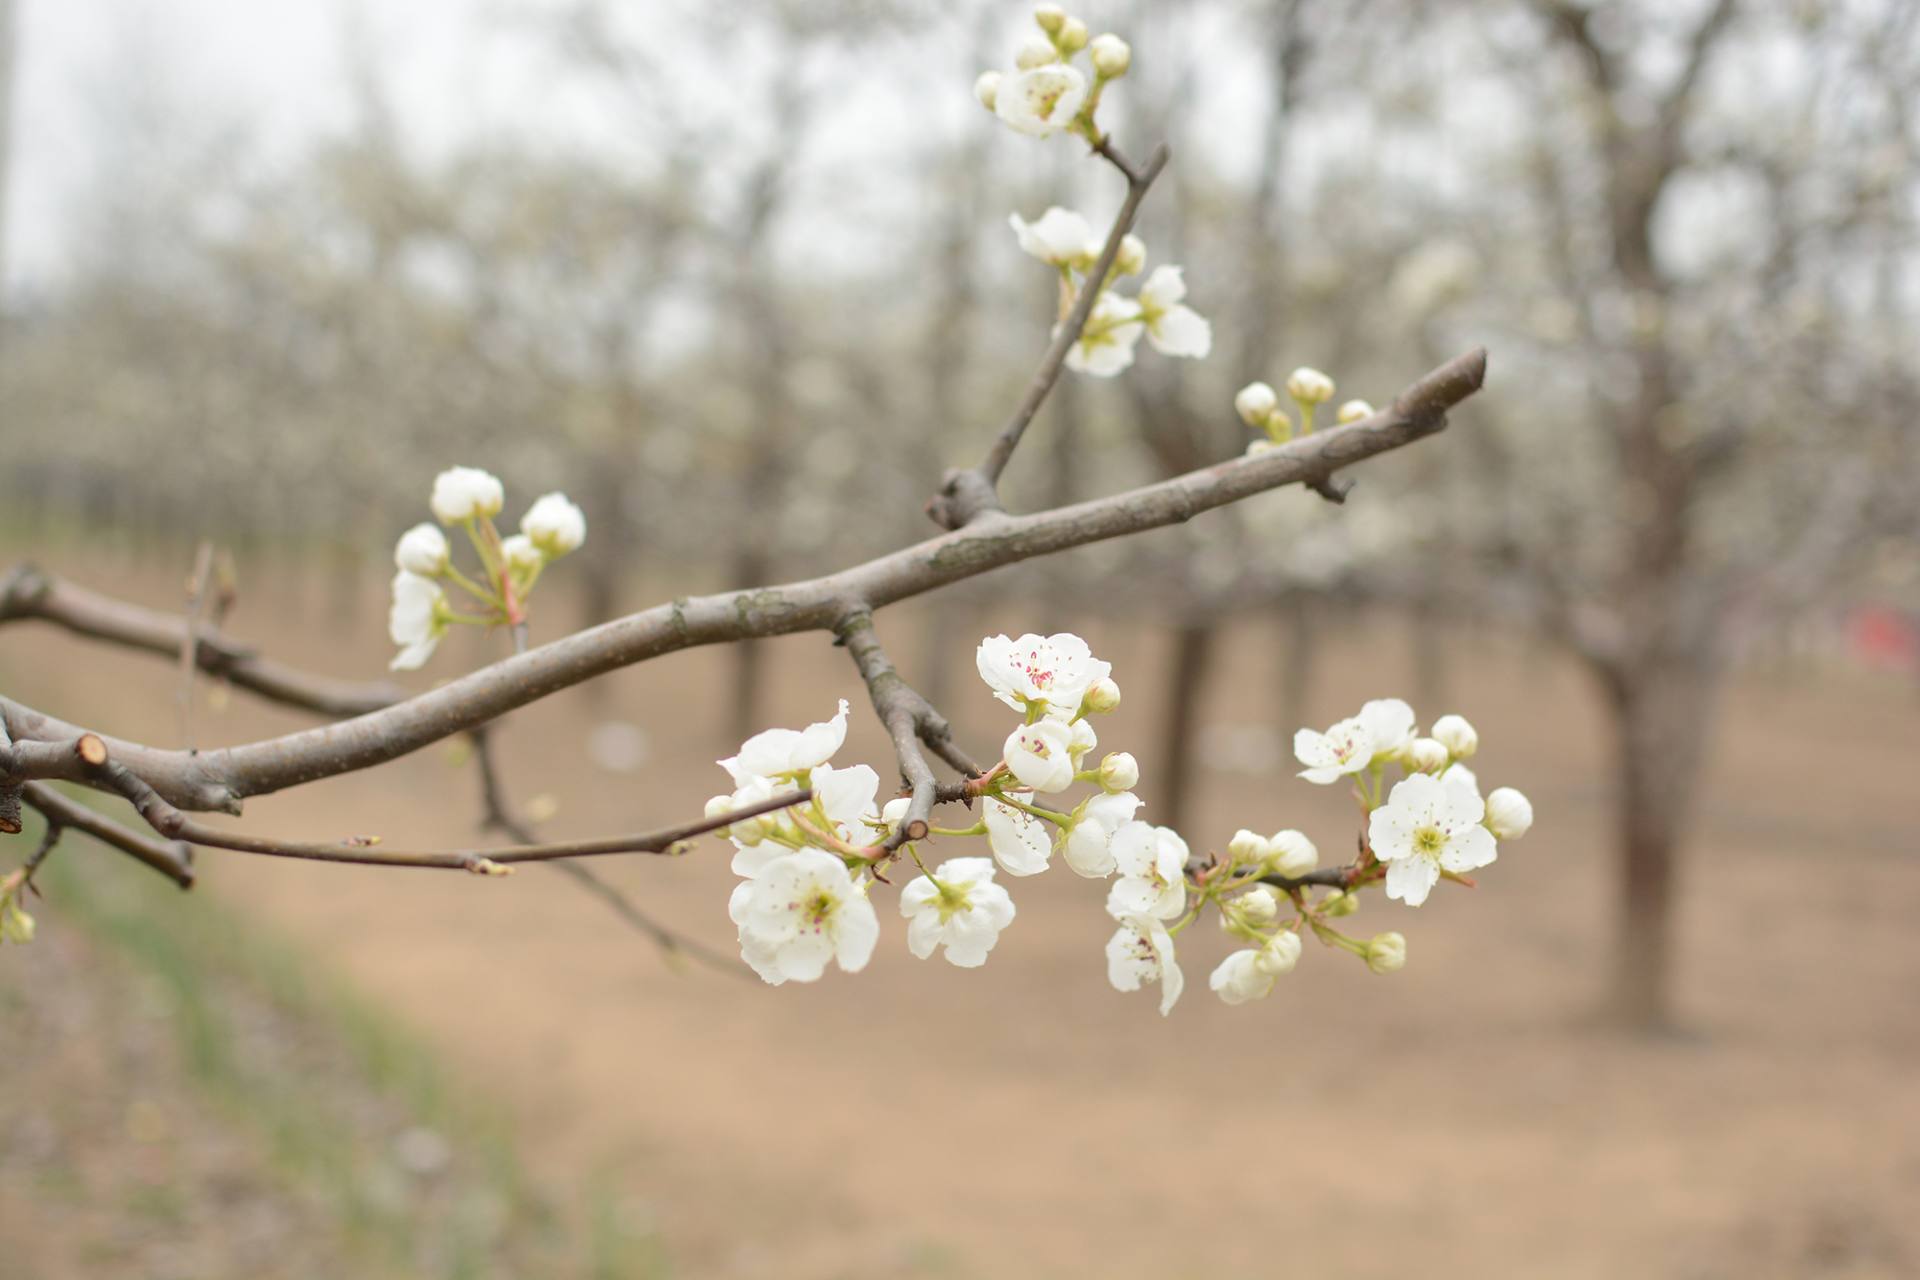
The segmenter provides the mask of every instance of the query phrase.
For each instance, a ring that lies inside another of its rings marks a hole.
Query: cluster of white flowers
[[[423,521],[403,534],[396,545],[388,634],[400,651],[390,664],[393,670],[414,670],[424,665],[452,624],[517,625],[525,621],[527,601],[546,564],[582,546],[587,527],[582,510],[558,492],[539,497],[521,519],[520,532],[503,539],[493,522],[504,506],[504,486],[498,478],[481,469],[457,466],[440,473],[433,483],[428,506],[441,525],[463,527],[484,569],[478,580],[463,573],[453,564],[452,549],[440,527]],[[447,596],[445,583],[456,585],[481,612],[457,613]]]
[[[1051,3],[1038,5],[1033,14],[1040,34],[1025,41],[1017,52],[1011,72],[986,71],[977,78],[974,92],[981,104],[1017,132],[1044,138],[1060,131],[1075,133],[1095,145],[1102,139],[1094,119],[1105,85],[1127,73],[1131,64],[1131,50],[1125,41],[1110,33],[1092,38],[1085,22]],[[1092,78],[1074,61],[1085,50]]]
[[[1295,433],[1293,417],[1281,407],[1278,393],[1266,382],[1253,382],[1242,388],[1234,398],[1235,411],[1249,427],[1264,433],[1264,438],[1253,441],[1245,451],[1251,457],[1275,448],[1291,439]],[[1300,416],[1300,435],[1312,433],[1316,407],[1331,400],[1335,393],[1335,385],[1329,375],[1305,366],[1295,369],[1284,385]],[[1373,406],[1364,400],[1354,399],[1342,403],[1336,412],[1336,421],[1342,425],[1363,420],[1375,412]]]

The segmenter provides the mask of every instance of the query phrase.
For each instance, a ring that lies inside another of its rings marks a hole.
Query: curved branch
[[[1024,516],[997,515],[831,575],[778,586],[676,600],[575,634],[490,665],[404,701],[342,722],[235,747],[191,753],[105,739],[114,757],[176,806],[237,812],[241,799],[385,763],[600,674],[679,650],[748,638],[833,629],[854,600],[876,609],[1011,564],[1088,544],[1184,522],[1203,512],[1283,486],[1325,481],[1340,469],[1441,431],[1448,410],[1477,391],[1485,379],[1486,353],[1478,349],[1454,359],[1407,388],[1391,405],[1366,419],[1303,437],[1255,457],[1239,457],[1117,495]],[[45,753],[44,744],[70,741],[87,731],[0,696],[0,708],[15,745],[0,757],[0,781],[43,776],[90,782],[71,752]]]
[[[23,786],[24,801],[40,812],[49,824],[82,832],[132,857],[171,880],[183,890],[192,888],[195,881],[191,847],[182,842],[157,840],[121,825],[44,784],[28,783]]]

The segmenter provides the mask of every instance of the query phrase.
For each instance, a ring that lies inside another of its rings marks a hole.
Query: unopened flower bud
[[[545,494],[536,500],[522,519],[520,529],[549,560],[579,549],[586,535],[586,522],[582,510],[559,492]]]
[[[1355,398],[1341,404],[1336,414],[1336,421],[1341,424],[1356,422],[1371,416],[1376,411],[1369,402]]]
[[[1128,276],[1136,275],[1144,269],[1146,257],[1146,249],[1144,243],[1139,236],[1129,233],[1123,237],[1115,262],[1115,270],[1119,275]]]
[[[1090,58],[1095,71],[1103,77],[1115,78],[1125,75],[1131,64],[1131,50],[1126,41],[1113,34],[1104,34],[1091,41]]]
[[[10,899],[0,909],[0,941],[24,945],[31,943],[35,935],[35,919]]]
[[[1107,792],[1114,793],[1129,791],[1139,783],[1140,772],[1135,757],[1129,753],[1109,753],[1100,764],[1100,784]]]
[[[1068,17],[1056,37],[1061,52],[1070,55],[1086,47],[1089,41],[1089,31],[1084,21],[1076,17]]]
[[[1244,452],[1246,457],[1255,457],[1278,449],[1281,445],[1270,439],[1262,438],[1251,441]]]
[[[1432,728],[1432,737],[1442,743],[1455,759],[1467,759],[1475,754],[1478,744],[1477,732],[1466,719],[1458,715],[1445,715],[1436,720]]]
[[[1254,382],[1242,388],[1235,397],[1234,403],[1237,413],[1248,426],[1257,429],[1263,429],[1268,419],[1278,406],[1278,396],[1271,386],[1263,382]]]
[[[1104,714],[1117,709],[1121,702],[1121,692],[1117,683],[1108,676],[1094,682],[1088,689],[1084,697],[1084,706],[1089,713]]]
[[[509,567],[517,574],[526,574],[543,565],[547,558],[530,537],[524,534],[516,534],[501,540],[501,551]]]
[[[1257,885],[1232,900],[1232,904],[1241,918],[1248,923],[1257,925],[1269,923],[1277,917],[1279,908],[1278,897],[1272,889],[1265,885]]]
[[[734,806],[731,796],[724,794],[712,796],[706,803],[704,809],[704,815],[708,818],[719,817],[732,812]]]
[[[996,108],[998,91],[1002,78],[1002,72],[990,70],[980,74],[974,85],[975,98],[988,110],[993,112]]]
[[[1486,799],[1486,826],[1498,840],[1518,839],[1529,830],[1533,822],[1533,809],[1527,797],[1516,789],[1503,786],[1492,791]]]
[[[1016,55],[1015,62],[1017,67],[1023,70],[1028,70],[1053,63],[1059,60],[1059,54],[1053,44],[1043,39],[1036,38],[1023,43]]]
[[[1293,371],[1287,382],[1287,390],[1292,397],[1303,404],[1316,405],[1331,400],[1335,391],[1335,385],[1332,379],[1320,371],[1307,367],[1300,367]]]
[[[1230,840],[1228,846],[1228,853],[1236,862],[1247,863],[1264,862],[1268,856],[1269,850],[1267,839],[1248,829],[1239,829]]]
[[[1340,918],[1354,914],[1359,908],[1359,901],[1353,893],[1343,890],[1331,890],[1319,903],[1320,911],[1330,918]]]
[[[1269,841],[1270,858],[1277,873],[1285,877],[1294,878],[1305,875],[1318,865],[1318,852],[1311,840],[1298,830],[1287,829],[1276,833]]]
[[[1395,973],[1404,967],[1406,960],[1406,942],[1404,936],[1395,930],[1374,936],[1368,943],[1366,962],[1370,970],[1377,974]]]
[[[1289,930],[1276,934],[1257,955],[1255,966],[1262,973],[1268,976],[1276,976],[1293,970],[1301,954],[1303,944],[1298,934]]]
[[[1070,725],[1069,754],[1076,769],[1080,768],[1083,757],[1098,745],[1097,735],[1091,724],[1085,719],[1078,719]]]
[[[1038,26],[1051,37],[1059,32],[1067,20],[1067,15],[1060,5],[1047,3],[1035,6],[1034,18]]]
[[[882,808],[881,817],[889,834],[897,830],[908,814],[911,804],[911,798],[902,796],[892,799]]]
[[[1451,761],[1451,754],[1446,745],[1432,737],[1422,737],[1414,740],[1406,750],[1406,760],[1409,767],[1420,773],[1436,773],[1446,767]]]

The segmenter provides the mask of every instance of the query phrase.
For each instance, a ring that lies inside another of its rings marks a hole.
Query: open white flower
[[[1017,131],[1038,137],[1045,137],[1070,124],[1085,103],[1089,87],[1084,74],[1072,66],[1052,62],[1024,69],[1002,78],[994,89],[994,110],[1001,120]]]
[[[1321,734],[1304,728],[1295,735],[1295,757],[1307,768],[1298,775],[1315,784],[1329,784],[1348,774],[1358,774],[1377,759],[1396,758],[1414,739],[1414,713],[1408,704],[1398,698],[1367,701],[1357,716],[1339,722]]]
[[[743,957],[768,984],[818,980],[832,961],[846,972],[857,972],[867,964],[879,936],[877,916],[863,889],[855,883],[839,857],[807,848],[772,860],[755,876],[737,887],[729,903],[729,914],[738,927]]]
[[[876,801],[879,784],[878,774],[869,766],[863,764],[840,768],[824,764],[811,769],[811,784],[815,801],[825,815],[831,831],[842,840],[857,847],[871,844],[882,820]]]
[[[504,487],[498,478],[483,470],[464,466],[457,466],[439,473],[434,480],[429,505],[434,515],[444,524],[452,525],[465,520],[496,515],[504,505]]]
[[[1016,909],[1006,889],[994,882],[994,864],[986,858],[964,857],[944,861],[929,876],[920,876],[902,888],[899,910],[908,920],[908,946],[915,956],[925,960],[940,946],[945,945],[947,961],[961,968],[982,966],[1001,933],[1015,917]]]
[[[1210,975],[1209,985],[1226,1004],[1235,1005],[1266,997],[1272,991],[1278,976],[1294,969],[1302,949],[1300,937],[1291,931],[1282,931],[1259,950],[1247,949],[1231,953]]]
[[[557,558],[577,549],[583,544],[586,533],[586,521],[581,509],[560,493],[554,491],[538,498],[523,517],[520,524],[521,532],[549,559]]]
[[[408,530],[397,542],[394,559],[397,569],[422,577],[433,578],[446,571],[450,558],[450,550],[446,537],[435,524],[421,523]]]
[[[447,629],[443,591],[435,580],[402,570],[393,578],[389,620],[390,640],[402,650],[391,662],[390,668],[397,671],[418,669],[430,658]]]
[[[1175,957],[1172,937],[1164,924],[1152,916],[1138,915],[1125,918],[1106,944],[1109,982],[1117,990],[1123,992],[1138,991],[1145,983],[1158,982],[1161,988],[1160,1013],[1168,1015],[1183,990],[1184,977]]]
[[[782,825],[781,814],[766,814],[732,824],[726,834],[736,849],[730,865],[736,875],[748,877],[755,875],[774,859],[790,851],[788,847],[768,837]],[[766,778],[753,777],[745,780],[730,796],[714,798],[708,805],[713,816],[750,807],[770,799],[785,787]]]
[[[983,815],[993,856],[1010,875],[1027,876],[1041,873],[1047,869],[1052,851],[1051,825],[1044,820],[988,796],[983,802]],[[1034,799],[1030,792],[1009,796],[1025,803]]]
[[[1117,869],[1111,845],[1115,834],[1132,821],[1141,803],[1138,797],[1128,792],[1093,796],[1082,805],[1065,840],[1064,853],[1067,864],[1075,873],[1088,878],[1106,878]]]
[[[814,723],[804,730],[774,728],[753,736],[744,743],[736,755],[718,762],[740,784],[753,777],[776,777],[796,775],[828,761],[844,742],[847,729],[848,701],[840,699],[836,716],[828,721]]]
[[[979,645],[976,656],[977,670],[999,701],[1022,712],[1043,701],[1050,718],[1065,720],[1075,717],[1090,688],[1110,675],[1111,665],[1094,658],[1084,639],[1071,633],[1057,633],[1046,638],[1029,632],[1015,640],[1003,635],[987,637]]]
[[[1019,726],[1004,743],[1004,758],[1010,770],[1024,786],[1043,793],[1057,793],[1070,787],[1074,781],[1075,765],[1072,755],[1072,734],[1068,725],[1057,720],[1043,719],[1033,724]]]
[[[1493,863],[1498,855],[1494,837],[1481,823],[1486,808],[1478,795],[1468,787],[1423,774],[1413,774],[1395,785],[1385,805],[1373,811],[1369,819],[1368,838],[1374,857],[1387,864],[1386,895],[1416,907],[1425,901],[1443,871],[1462,873]]]
[[[1141,318],[1140,306],[1135,302],[1107,291],[1096,302],[1079,339],[1070,349],[1065,360],[1066,368],[1097,377],[1114,377],[1132,365],[1136,346],[1146,327]]]
[[[1150,274],[1140,288],[1137,300],[1149,340],[1158,351],[1169,356],[1203,358],[1211,351],[1211,330],[1209,322],[1182,301],[1186,294],[1182,267],[1162,264]]]
[[[1107,906],[1109,914],[1120,920],[1137,914],[1169,920],[1178,916],[1186,909],[1185,867],[1190,855],[1187,845],[1172,829],[1134,820],[1124,825],[1112,838],[1111,853],[1120,878],[1111,886]]]
[[[1055,206],[1048,208],[1036,222],[1029,223],[1016,213],[1009,215],[1009,224],[1016,233],[1020,248],[1030,255],[1052,266],[1086,270],[1096,261],[1101,248],[1085,218],[1076,212]]]

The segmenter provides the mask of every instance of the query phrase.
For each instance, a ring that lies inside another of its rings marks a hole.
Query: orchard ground
[[[1391,978],[1313,945],[1265,1003],[1225,1008],[1204,987],[1227,942],[1209,926],[1180,940],[1189,991],[1170,1018],[1106,985],[1104,889],[1065,870],[1008,882],[1020,914],[982,971],[911,957],[891,890],[879,892],[883,940],[867,972],[777,990],[702,969],[671,973],[654,947],[556,873],[533,866],[506,880],[296,864],[204,851],[202,885],[405,1023],[468,1089],[503,1107],[534,1176],[563,1187],[604,1171],[624,1212],[661,1237],[674,1274],[707,1277],[1257,1276],[1289,1271],[1338,1276],[1896,1277],[1920,1272],[1920,942],[1920,858],[1907,765],[1920,708],[1911,680],[1851,671],[1743,674],[1728,700],[1684,878],[1676,1003],[1685,1031],[1659,1041],[1618,1039],[1589,1023],[1606,981],[1612,916],[1607,727],[1578,671],[1509,637],[1445,631],[1445,705],[1420,700],[1405,621],[1359,615],[1321,643],[1306,717],[1319,728],[1375,696],[1409,696],[1423,721],[1459,710],[1480,728],[1482,786],[1518,785],[1535,800],[1538,824],[1469,890],[1445,885],[1417,912],[1371,895],[1351,932],[1404,931],[1411,961]],[[498,738],[515,802],[558,801],[544,834],[613,833],[693,816],[724,781],[730,654],[717,648],[668,657],[512,715]],[[1282,664],[1273,623],[1236,625],[1210,679],[1192,844],[1220,846],[1236,827],[1303,827],[1333,860],[1352,846],[1356,810],[1344,790],[1297,782],[1275,710]],[[477,813],[472,771],[440,747],[370,773],[248,802],[248,824],[289,838],[378,833],[390,841],[442,846],[472,839]],[[34,705],[132,738],[178,741],[175,669],[28,624],[0,633],[9,686]],[[229,631],[297,664],[371,678],[384,668],[379,574],[350,626],[325,616],[321,591],[246,596]],[[803,725],[850,698],[856,726],[838,762],[891,766],[850,661],[821,635],[771,641],[768,724]],[[726,847],[709,840],[689,859],[602,859],[596,867],[658,917],[731,952]],[[1080,627],[1123,685],[1125,705],[1097,722],[1103,749],[1134,751],[1153,820],[1163,632],[1088,619]],[[1059,618],[1006,609],[941,616],[965,634],[946,707],[973,755],[991,757],[1013,722],[971,673],[971,641],[988,630],[1042,629]],[[199,746],[309,724],[237,694],[215,711],[202,680]],[[54,562],[89,585],[170,607],[178,576]],[[924,685],[924,616],[905,606],[879,618],[903,674]],[[481,638],[456,636],[413,683],[420,688],[481,658]],[[643,731],[603,733],[602,757],[645,746],[638,769],[617,773],[590,763],[589,737],[612,721]],[[57,855],[71,870],[116,856],[77,837]],[[38,913],[50,949],[69,927],[56,900]],[[935,841],[934,857],[984,850],[984,841]],[[126,1064],[108,1041],[94,1073]],[[26,971],[9,951],[0,991]]]

